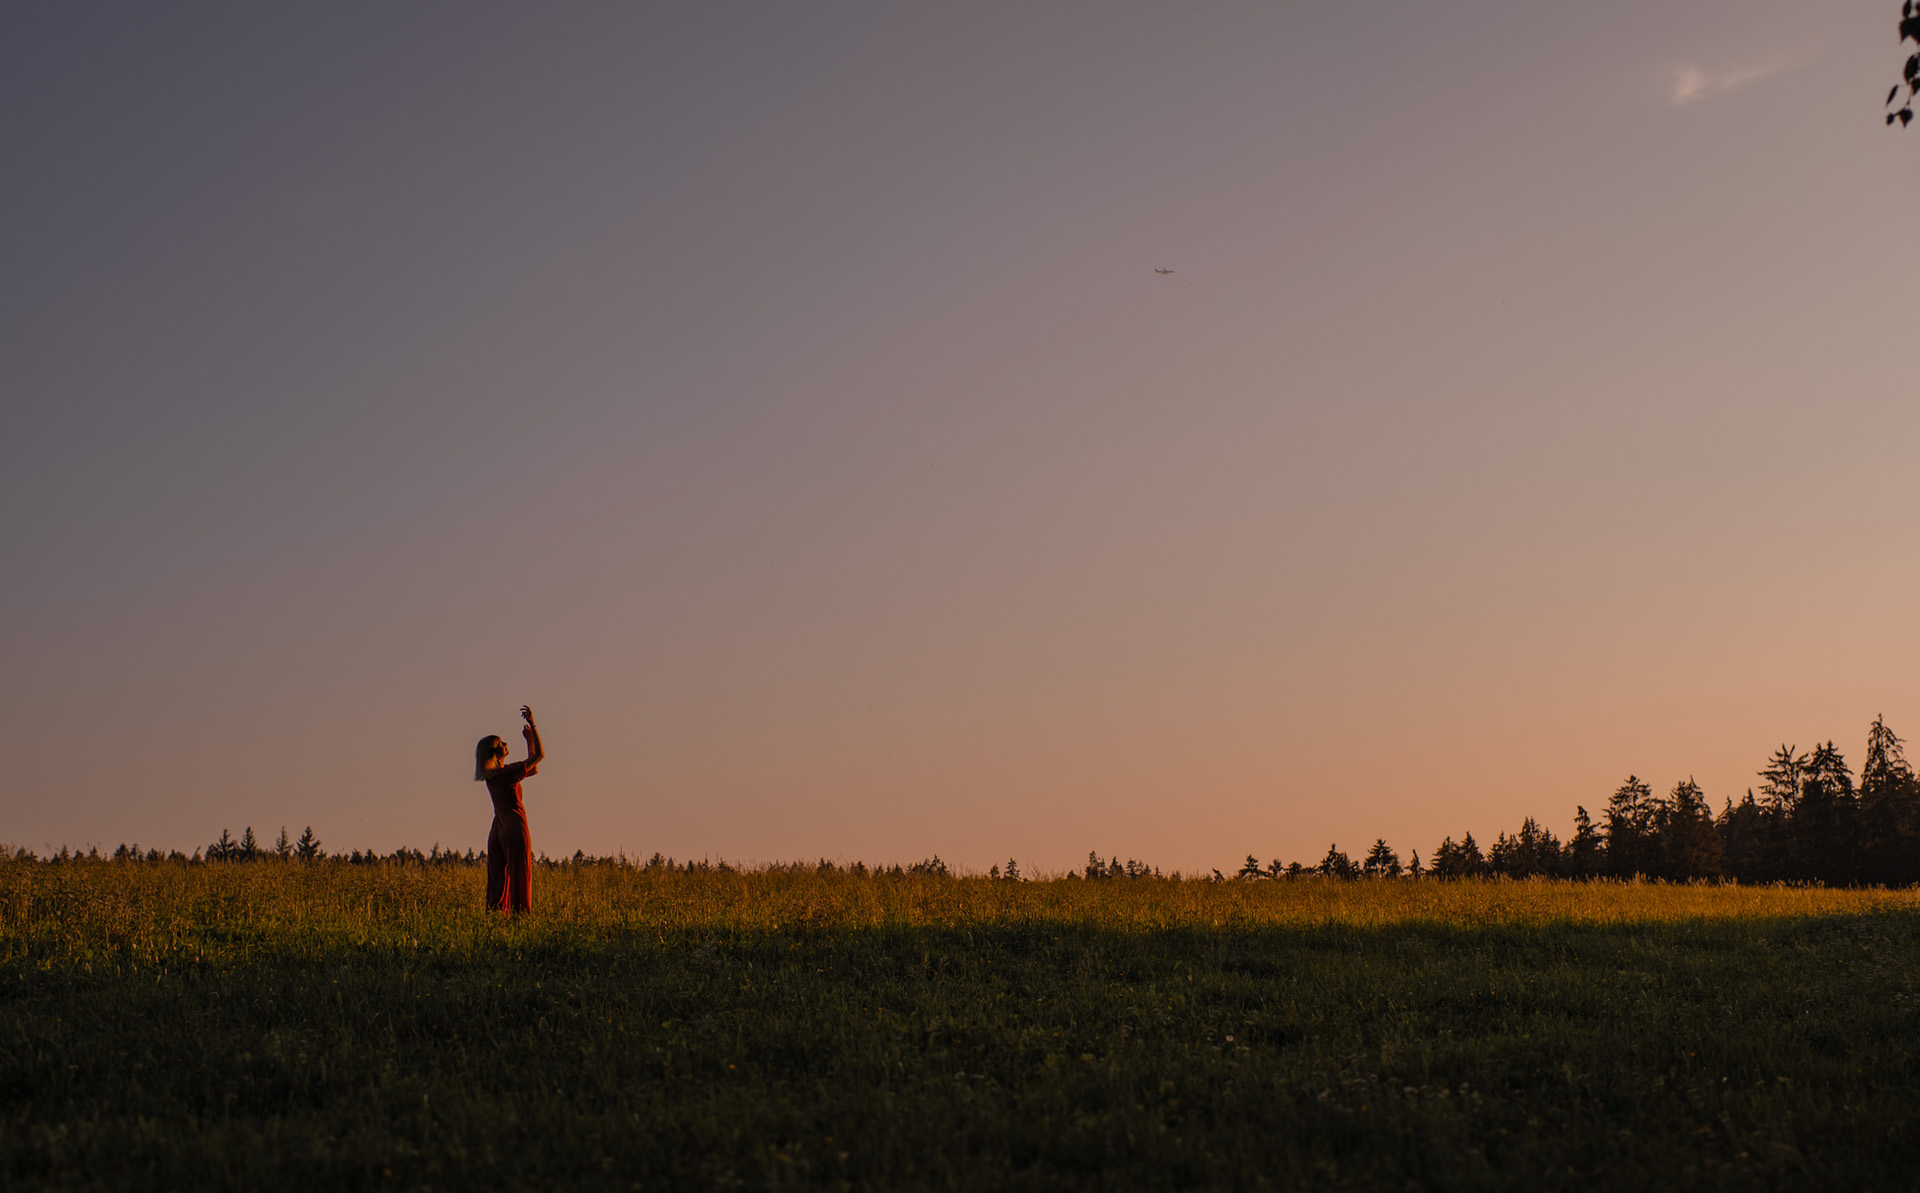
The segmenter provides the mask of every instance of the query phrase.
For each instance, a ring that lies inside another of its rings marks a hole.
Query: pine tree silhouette
[[[1775,751],[1759,774],[1761,779],[1760,794],[1762,805],[1769,810],[1790,814],[1800,799],[1802,779],[1809,760],[1806,754],[1796,752],[1795,746],[1783,744]]]
[[[1606,871],[1605,844],[1584,806],[1576,806],[1575,831],[1563,850],[1563,871],[1567,876],[1584,879],[1595,877]]]
[[[1349,859],[1345,853],[1337,849],[1337,845],[1330,845],[1328,853],[1318,867],[1319,873],[1326,877],[1341,879],[1353,879],[1359,877],[1359,867]]]
[[[1402,872],[1400,860],[1396,852],[1389,847],[1383,838],[1378,838],[1363,861],[1361,869],[1363,876],[1381,878],[1398,878]]]
[[[1658,806],[1656,831],[1659,839],[1659,861],[1655,868],[1656,875],[1672,880],[1718,877],[1721,873],[1721,840],[1711,810],[1699,785],[1691,777],[1675,786],[1668,798]]]
[[[1716,823],[1716,830],[1721,842],[1723,872],[1741,882],[1762,882],[1785,878],[1784,870],[1774,863],[1783,855],[1785,818],[1757,802],[1754,791],[1750,788],[1737,806],[1728,798]]]
[[[1649,872],[1655,860],[1654,821],[1656,810],[1651,788],[1633,774],[1611,795],[1605,817],[1607,871],[1614,876],[1626,877]]]
[[[1884,724],[1884,717],[1877,715],[1869,730],[1867,753],[1862,766],[1859,799],[1859,828],[1861,836],[1862,877],[1865,881],[1897,885],[1914,882],[1920,875],[1916,867],[1916,847],[1920,845],[1920,786],[1903,754],[1903,740]]]
[[[1831,740],[1813,749],[1801,778],[1801,793],[1789,824],[1789,861],[1795,878],[1843,886],[1855,881],[1860,871],[1858,852],[1858,804],[1851,773]]]

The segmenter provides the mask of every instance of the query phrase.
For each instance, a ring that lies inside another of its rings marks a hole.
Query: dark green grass
[[[1426,926],[1124,933],[1033,926],[964,930],[913,928],[673,936],[509,932],[482,949],[253,947],[250,963],[98,973],[0,969],[0,1184],[12,1188],[1138,1188],[1911,1188],[1920,1177],[1913,996],[1920,919],[1882,914],[1814,919],[1466,929]]]

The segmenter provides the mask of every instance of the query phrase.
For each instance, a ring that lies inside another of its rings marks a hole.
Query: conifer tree
[[[1604,873],[1606,864],[1605,844],[1584,806],[1576,806],[1575,831],[1565,847],[1563,861],[1564,872],[1570,877],[1591,878]]]
[[[294,846],[294,855],[303,861],[316,861],[321,855],[321,844],[309,824],[305,829],[303,833]]]
[[[1813,749],[1801,777],[1801,794],[1789,822],[1789,862],[1795,878],[1822,881],[1830,885],[1845,885],[1856,881],[1861,869],[1858,847],[1858,803],[1851,774],[1832,740]]]
[[[1349,859],[1345,853],[1337,849],[1337,845],[1330,844],[1329,850],[1318,869],[1323,876],[1341,879],[1352,879],[1359,877],[1359,867]]]
[[[1559,841],[1551,831],[1537,824],[1531,816],[1523,821],[1519,835],[1529,874],[1547,877],[1557,876],[1563,869],[1563,850]]]
[[[1653,859],[1655,804],[1650,786],[1632,774],[1611,796],[1605,815],[1606,854],[1609,873],[1621,878],[1648,872]]]
[[[1434,850],[1429,871],[1434,878],[1453,879],[1480,876],[1486,872],[1486,861],[1471,833],[1467,833],[1458,844],[1449,836]]]
[[[1475,841],[1471,832],[1465,833],[1458,849],[1464,877],[1483,877],[1487,872],[1487,864],[1480,848]]]
[[[1514,877],[1550,877],[1558,875],[1562,868],[1562,849],[1559,840],[1530,816],[1525,818],[1518,832],[1510,837],[1503,833],[1497,838],[1494,850],[1489,853],[1488,861],[1491,871]]]
[[[1487,859],[1490,872],[1494,874],[1509,877],[1523,877],[1524,870],[1518,858],[1519,844],[1517,838],[1511,837],[1503,831],[1497,833],[1495,841],[1488,851]]]
[[[1711,810],[1699,785],[1691,777],[1677,785],[1658,809],[1659,822],[1657,826],[1660,848],[1659,876],[1674,880],[1717,877],[1721,874],[1721,841]]]
[[[1792,822],[1800,803],[1810,757],[1788,743],[1777,748],[1759,773],[1760,783],[1756,799],[1757,815],[1736,808],[1729,832],[1736,834],[1741,854],[1737,875],[1744,880],[1771,881],[1801,876],[1792,859]]]
[[[1370,850],[1362,864],[1362,872],[1366,877],[1387,878],[1398,878],[1402,871],[1400,860],[1396,852],[1389,847],[1383,838],[1379,838]]]
[[[1903,740],[1884,724],[1884,716],[1877,716],[1869,730],[1867,750],[1861,773],[1859,800],[1859,825],[1863,880],[1894,885],[1910,883],[1920,877],[1916,867],[1916,848],[1920,846],[1920,786],[1903,754]]]
[[[1762,805],[1769,810],[1790,814],[1799,800],[1802,778],[1809,760],[1805,753],[1796,753],[1795,746],[1783,744],[1770,757],[1767,764],[1759,774],[1761,779],[1760,794]]]
[[[1727,799],[1716,822],[1716,829],[1721,842],[1723,873],[1742,882],[1765,882],[1784,877],[1784,873],[1775,873],[1773,839],[1777,833],[1776,821],[1785,822],[1756,801],[1754,792],[1750,787],[1739,806]]]

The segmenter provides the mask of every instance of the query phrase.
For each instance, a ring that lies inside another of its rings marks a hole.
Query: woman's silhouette
[[[507,745],[501,737],[491,735],[480,740],[476,746],[475,779],[486,783],[495,812],[487,844],[487,904],[490,909],[516,913],[530,910],[531,847],[529,831],[520,789],[521,779],[534,774],[545,755],[531,709],[524,705],[520,711],[526,723],[523,732],[529,756],[522,762],[506,763]]]

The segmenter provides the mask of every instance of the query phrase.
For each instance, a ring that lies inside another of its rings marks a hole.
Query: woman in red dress
[[[530,911],[531,844],[519,782],[535,773],[544,753],[530,706],[522,706],[521,714],[526,723],[522,731],[529,756],[522,762],[506,763],[507,745],[501,737],[491,735],[480,740],[476,747],[475,779],[486,783],[494,808],[494,817],[487,844],[487,904],[490,909],[514,913]]]

